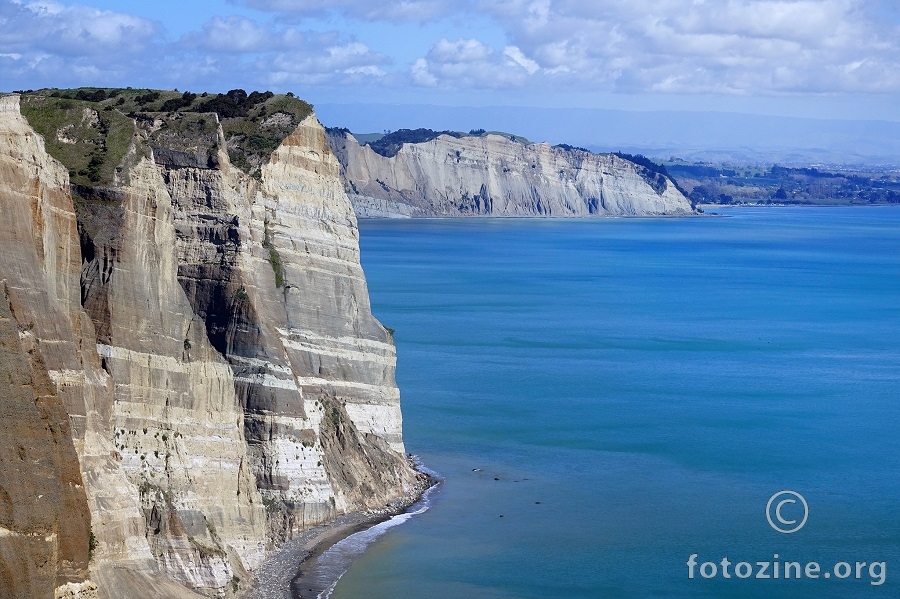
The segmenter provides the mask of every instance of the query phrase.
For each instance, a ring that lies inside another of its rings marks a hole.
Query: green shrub
[[[269,262],[274,272],[276,287],[279,288],[283,287],[284,283],[283,265],[279,254],[273,244],[269,227],[269,222],[265,220],[264,227],[264,234],[263,247],[269,251]]]

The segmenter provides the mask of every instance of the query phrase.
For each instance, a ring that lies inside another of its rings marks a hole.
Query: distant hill
[[[746,203],[819,205],[886,204],[900,204],[900,173],[875,170],[847,170],[839,171],[816,168],[794,168],[775,165],[771,167],[700,164],[678,161],[666,164],[668,172],[679,181],[695,204],[727,204]]]
[[[663,159],[675,156],[687,161],[701,161],[792,166],[827,165],[894,165],[900,168],[900,121],[830,120],[717,112],[655,111],[642,112],[621,110],[514,107],[456,107],[421,105],[322,104],[316,107],[323,124],[347,127],[353,131],[385,131],[401,127],[461,131],[477,128],[512,131],[529,138],[584,147],[596,152],[620,151]]]

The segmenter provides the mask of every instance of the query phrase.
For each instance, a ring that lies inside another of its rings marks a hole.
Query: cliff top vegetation
[[[739,204],[743,203],[766,204],[810,205],[900,204],[900,173],[889,171],[827,170],[816,168],[790,168],[777,165],[728,165],[708,163],[692,163],[673,158],[667,165],[668,171],[678,178],[689,191],[692,204]]]
[[[217,163],[218,139],[217,121],[221,123],[231,163],[250,174],[259,177],[260,168],[278,146],[312,111],[311,105],[289,93],[285,95],[236,89],[223,94],[217,94],[125,88],[82,88],[30,90],[21,93],[21,112],[34,129],[44,137],[48,152],[67,167],[73,184],[88,186],[110,185],[126,167],[125,161],[133,142],[139,155],[147,155],[147,146],[163,154],[166,161],[199,166],[213,166]]]
[[[499,135],[512,141],[525,144],[530,143],[527,138],[502,131],[487,131],[483,129],[472,129],[468,133],[447,130],[437,131],[425,128],[409,129],[400,129],[392,132],[387,131],[383,134],[376,133],[362,134],[353,134],[346,128],[334,127],[328,131],[352,135],[362,145],[368,145],[377,153],[386,157],[395,157],[404,144],[424,143],[433,140],[442,135],[447,135],[458,139],[468,137],[484,137],[488,135]]]

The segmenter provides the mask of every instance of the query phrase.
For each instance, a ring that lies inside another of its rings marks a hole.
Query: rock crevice
[[[404,457],[393,340],[371,314],[359,256],[357,223],[323,130],[313,115],[306,117],[252,177],[232,164],[220,125],[214,148],[188,155],[175,134],[179,113],[134,119],[131,145],[110,184],[70,186],[67,169],[48,154],[41,138],[20,113],[18,95],[0,98],[0,203],[5,219],[0,225],[0,388],[4,430],[0,438],[0,596],[52,597],[55,593],[87,598],[230,596],[239,591],[268,551],[300,531],[351,511],[380,507],[410,491],[417,478]],[[82,128],[70,127],[65,138],[75,140]]]

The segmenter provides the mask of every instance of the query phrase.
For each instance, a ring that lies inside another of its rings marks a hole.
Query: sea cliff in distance
[[[572,217],[687,215],[694,212],[694,206],[664,168],[642,157],[618,153],[598,154],[570,146],[533,143],[514,135],[480,130],[468,133],[431,131],[426,129],[397,131],[362,145],[347,129],[328,129],[328,142],[340,162],[345,189],[359,217],[499,216]]]
[[[19,598],[191,598],[240,594],[268,553],[301,531],[348,513],[409,504],[427,484],[404,454],[393,335],[372,316],[360,261],[356,220],[335,160],[310,105],[294,96],[236,90],[223,94],[92,88],[30,92],[0,96],[0,371],[0,595]]]
[[[0,584],[5,595],[34,599],[61,595],[80,598],[233,596],[241,594],[266,556],[299,533],[356,511],[382,516],[412,503],[431,482],[410,464],[403,442],[393,334],[372,316],[359,251],[355,211],[364,216],[456,215],[575,216],[691,214],[694,208],[665,170],[639,156],[593,154],[578,148],[529,143],[513,136],[484,133],[435,135],[416,144],[388,136],[389,150],[377,154],[344,131],[331,131],[331,147],[309,104],[293,96],[240,90],[218,95],[131,88],[21,91],[0,98],[0,280],[3,433],[0,438]]]

